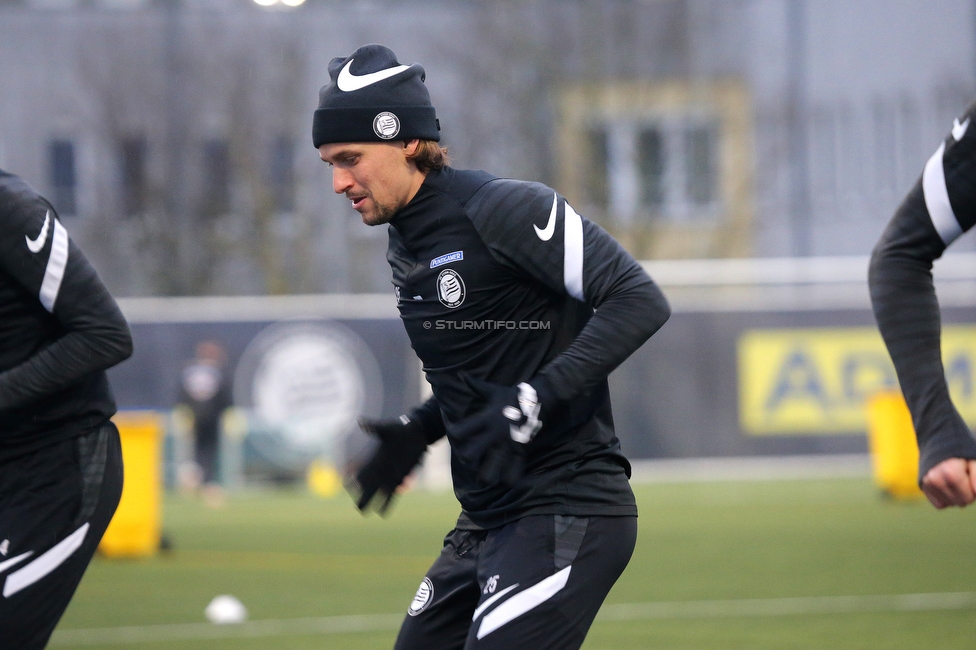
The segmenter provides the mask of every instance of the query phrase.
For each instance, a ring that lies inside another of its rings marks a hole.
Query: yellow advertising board
[[[739,417],[741,429],[749,435],[774,435],[843,434],[865,432],[867,428],[866,400],[880,391],[899,389],[894,368],[878,331],[872,327],[852,328],[780,329],[757,329],[744,331],[738,342]],[[976,370],[976,326],[948,326],[943,329],[942,344],[943,360],[952,398],[964,419],[971,423],[976,422]]]

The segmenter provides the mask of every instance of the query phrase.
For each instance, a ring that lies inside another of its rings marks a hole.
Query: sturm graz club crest
[[[418,589],[408,609],[409,616],[416,616],[425,610],[432,600],[434,593],[434,589],[432,583],[428,577],[425,577]]]
[[[465,287],[462,279],[458,273],[451,269],[445,269],[438,275],[437,284],[438,297],[441,303],[450,308],[455,308],[463,303],[465,296]]]
[[[379,138],[386,140],[394,138],[400,132],[400,122],[396,115],[390,112],[382,112],[377,114],[373,121],[373,127],[374,131]]]

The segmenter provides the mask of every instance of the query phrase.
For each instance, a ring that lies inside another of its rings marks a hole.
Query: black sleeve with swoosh
[[[83,254],[69,237],[52,206],[15,175],[0,172],[0,439],[9,432],[18,433],[30,428],[27,421],[62,420],[72,416],[63,409],[70,407],[83,416],[94,407],[81,403],[83,395],[111,400],[101,372],[127,358],[132,353],[132,341],[128,326],[117,305]],[[55,399],[67,391],[70,405],[52,405],[49,398]],[[86,382],[92,387],[86,391],[69,391]]]
[[[569,401],[582,395],[600,383],[665,323],[670,315],[670,308],[664,295],[639,264],[602,228],[577,214],[564,198],[542,184],[500,179],[487,184],[468,204],[469,214],[485,243],[499,261],[513,271],[534,279],[558,294],[566,295],[595,311],[573,340],[539,371],[560,401]]]
[[[961,123],[957,119],[952,132],[926,164],[923,174],[896,212],[873,251],[869,271],[870,294],[877,323],[895,366],[901,387],[912,415],[920,450],[919,479],[934,466],[951,457],[976,459],[976,440],[951,401],[941,358],[941,320],[931,272],[933,263],[957,237],[976,223],[976,128],[969,126],[976,117],[975,103],[967,111]]]

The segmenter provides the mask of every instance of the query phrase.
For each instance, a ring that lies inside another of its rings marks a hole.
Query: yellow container
[[[308,488],[314,495],[324,498],[331,498],[340,492],[342,487],[342,480],[334,466],[330,463],[321,459],[317,459],[311,463],[307,471],[306,480]]]
[[[124,485],[119,506],[100,543],[100,551],[108,557],[140,557],[153,555],[158,551],[161,537],[161,443],[164,430],[164,419],[160,414],[150,411],[129,411],[118,413],[113,419],[119,430],[121,442],[124,467]]]
[[[917,484],[919,454],[915,432],[911,416],[904,398],[900,392],[892,391],[877,394],[867,401],[868,439],[875,484],[887,494],[898,499],[916,499],[924,496]]]

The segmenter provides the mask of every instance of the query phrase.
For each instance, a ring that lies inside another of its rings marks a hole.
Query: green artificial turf
[[[585,648],[737,649],[742,648],[976,648],[976,597],[965,596],[976,591],[976,509],[938,512],[923,502],[905,503],[882,500],[867,480],[708,483],[635,486],[641,513],[638,545],[633,558],[591,630]],[[296,491],[248,491],[231,497],[224,508],[212,511],[196,500],[169,496],[164,505],[165,530],[175,546],[171,552],[143,560],[109,560],[96,556],[53,638],[51,647],[179,649],[338,648],[390,648],[400,619],[457,515],[458,505],[449,493],[412,492],[401,497],[389,518],[361,517],[345,494],[327,501]],[[203,608],[217,594],[233,594],[247,606],[250,621],[280,620],[266,627],[213,626],[205,622]],[[861,596],[963,592],[961,604],[937,603],[901,611],[862,597],[846,612],[834,597]],[[800,611],[774,613],[783,602],[796,604]]]

